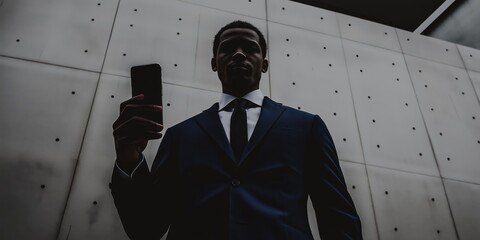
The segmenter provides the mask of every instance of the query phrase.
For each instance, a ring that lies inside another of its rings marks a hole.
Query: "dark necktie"
[[[233,108],[233,112],[231,117],[230,126],[230,143],[234,152],[237,163],[238,162],[246,146],[248,141],[247,122],[246,109],[251,108],[256,106],[255,104],[245,99],[241,98],[237,98],[229,104],[230,109]]]

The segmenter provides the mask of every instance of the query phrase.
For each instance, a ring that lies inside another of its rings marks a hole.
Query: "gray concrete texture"
[[[257,26],[268,37],[270,70],[262,76],[261,89],[264,94],[289,106],[320,115],[328,126],[335,142],[349,189],[361,217],[365,239],[476,239],[480,234],[480,212],[476,205],[480,200],[480,51],[475,49],[412,33],[345,15],[284,0],[163,0],[88,0],[84,1],[64,0],[5,0],[0,2],[0,110],[0,181],[4,184],[0,196],[0,239],[80,240],[87,239],[128,239],[123,230],[108,187],[115,158],[112,130],[112,124],[118,116],[120,103],[131,97],[129,70],[131,66],[158,62],[163,68],[164,123],[166,128],[200,112],[219,99],[221,88],[215,73],[210,70],[211,47],[214,35],[220,27],[233,20],[246,20]],[[161,140],[150,141],[144,153],[150,166]],[[309,202],[309,215],[315,238],[319,239],[313,209]]]

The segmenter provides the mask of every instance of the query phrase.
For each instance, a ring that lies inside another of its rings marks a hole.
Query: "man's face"
[[[268,61],[262,55],[262,50],[259,43],[259,37],[255,31],[243,28],[233,28],[225,31],[221,34],[218,48],[216,54],[212,59],[212,70],[217,72],[219,78],[222,83],[223,92],[240,97],[251,91],[259,88],[259,84],[262,72],[266,72],[268,68]]]

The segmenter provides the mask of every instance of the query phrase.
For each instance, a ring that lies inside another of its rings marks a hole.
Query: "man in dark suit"
[[[152,120],[138,117],[142,113],[148,112],[161,114],[161,107],[141,103],[142,95],[136,96],[122,103],[120,116],[113,125],[117,157],[112,177],[112,194],[126,232],[131,239],[160,239],[169,228],[168,240],[182,240],[195,239],[208,240],[227,239],[254,240],[313,239],[307,217],[307,199],[310,195],[316,213],[321,239],[362,239],[361,224],[352,200],[347,190],[333,141],[324,123],[319,116],[286,107],[262,95],[259,84],[262,72],[266,72],[268,68],[265,39],[258,29],[246,22],[236,21],[224,26],[215,37],[211,65],[221,81],[223,93],[219,102],[203,112],[168,129],[159,148],[150,172],[142,153],[149,139],[159,139],[162,126]]]

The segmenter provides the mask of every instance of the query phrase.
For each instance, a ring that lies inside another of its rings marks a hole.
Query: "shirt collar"
[[[243,98],[248,100],[252,102],[261,107],[263,102],[264,96],[260,89],[256,89],[248,93],[241,98]],[[236,99],[236,97],[225,93],[222,93],[220,98],[219,105],[219,111],[222,111],[229,103],[235,99]]]

